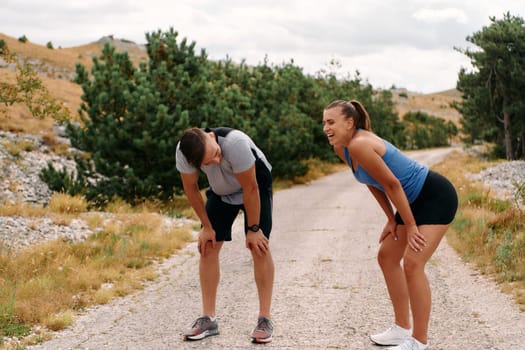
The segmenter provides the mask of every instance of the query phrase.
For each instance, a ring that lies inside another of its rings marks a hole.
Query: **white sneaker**
[[[412,337],[411,337],[407,339],[402,344],[394,347],[390,347],[385,350],[428,350],[430,349],[428,345],[429,344],[423,344],[414,338]]]
[[[384,332],[382,333],[371,335],[370,336],[371,341],[379,345],[397,345],[401,344],[411,336],[411,329],[405,329],[397,325],[393,325]]]

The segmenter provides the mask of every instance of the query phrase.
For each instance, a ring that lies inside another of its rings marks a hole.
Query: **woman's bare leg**
[[[418,227],[419,231],[425,236],[427,245],[422,252],[415,252],[408,248],[404,256],[404,268],[410,301],[413,319],[413,337],[425,345],[428,341],[428,327],[431,309],[431,289],[425,271],[425,265],[437,248],[449,225],[423,225]]]
[[[407,244],[404,226],[398,225],[396,231],[398,239],[395,241],[393,235],[389,235],[382,243],[377,256],[378,262],[382,270],[390,298],[392,302],[396,324],[401,327],[406,329],[410,329],[409,301],[408,290],[404,271],[401,265],[401,260],[405,252]]]

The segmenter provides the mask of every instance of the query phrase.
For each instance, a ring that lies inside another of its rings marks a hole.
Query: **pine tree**
[[[476,124],[495,124],[498,131],[495,141],[504,148],[507,160],[514,159],[516,154],[513,150],[516,140],[521,140],[521,147],[525,150],[523,139],[525,133],[525,24],[522,18],[506,13],[501,20],[491,17],[491,25],[483,28],[466,39],[480,49],[472,50],[459,50],[470,58],[475,71],[468,73],[464,70],[459,73],[458,89],[464,93],[462,105],[459,107],[464,116],[467,126],[476,131]]]
[[[150,197],[166,199],[173,195],[174,191],[181,188],[179,176],[175,168],[175,149],[180,133],[192,124],[198,123],[210,113],[207,109],[207,86],[204,72],[207,68],[206,53],[194,54],[194,43],[188,45],[186,40],[177,41],[177,33],[172,30],[165,33],[157,32],[146,35],[149,61],[140,65],[138,69],[134,67],[126,52],[119,53],[107,42],[100,57],[94,58],[90,76],[82,65],[77,65],[77,83],[81,84],[84,92],[81,110],[82,126],[70,124],[68,129],[73,145],[88,154],[87,159],[76,159],[86,179],[98,176],[96,182],[87,184],[89,188],[87,194],[88,199],[101,203],[117,196],[131,203]]]

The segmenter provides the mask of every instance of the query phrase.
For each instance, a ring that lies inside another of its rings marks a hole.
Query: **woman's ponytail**
[[[371,131],[371,125],[370,118],[368,113],[362,104],[357,100],[351,100],[350,102],[355,109],[359,117],[355,118],[356,127],[362,129],[366,130]]]
[[[341,108],[342,113],[346,118],[350,118],[354,119],[355,125],[358,128],[366,130],[371,131],[371,125],[370,118],[368,113],[361,103],[357,100],[345,101],[347,100],[335,100],[325,107],[325,111],[334,108]]]

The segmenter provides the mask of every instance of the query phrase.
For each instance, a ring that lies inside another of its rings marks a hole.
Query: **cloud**
[[[357,70],[375,86],[385,87],[393,84],[419,91],[433,91],[451,88],[455,83],[460,66],[464,61],[453,47],[467,47],[466,37],[490,24],[489,16],[499,17],[508,10],[515,15],[525,15],[525,2],[521,0],[366,0],[325,0],[321,3],[313,0],[149,0],[145,2],[141,0],[1,0],[0,31],[14,37],[27,36],[30,41],[44,45],[50,40],[55,46],[69,47],[89,43],[109,34],[141,44],[146,42],[145,33],[172,28],[183,38],[196,42],[198,49],[204,48],[211,59],[224,59],[227,55],[235,61],[246,59],[248,64],[259,64],[267,57],[270,64],[280,64],[292,60],[307,73],[315,73],[324,68],[332,58],[340,58],[345,71],[351,73]]]
[[[428,23],[441,23],[445,22],[452,21],[459,23],[466,23],[469,17],[461,10],[457,8],[444,8],[442,9],[421,9],[416,11],[412,16],[418,21]]]
[[[394,85],[398,87],[403,87],[415,92],[433,92],[455,88],[459,67],[470,67],[470,62],[466,57],[457,52],[445,49],[420,50],[409,46],[399,48],[388,47],[373,53],[348,57],[333,57],[342,65],[337,73],[341,76],[352,72],[359,71],[362,78],[371,82],[374,87],[387,89]]]

